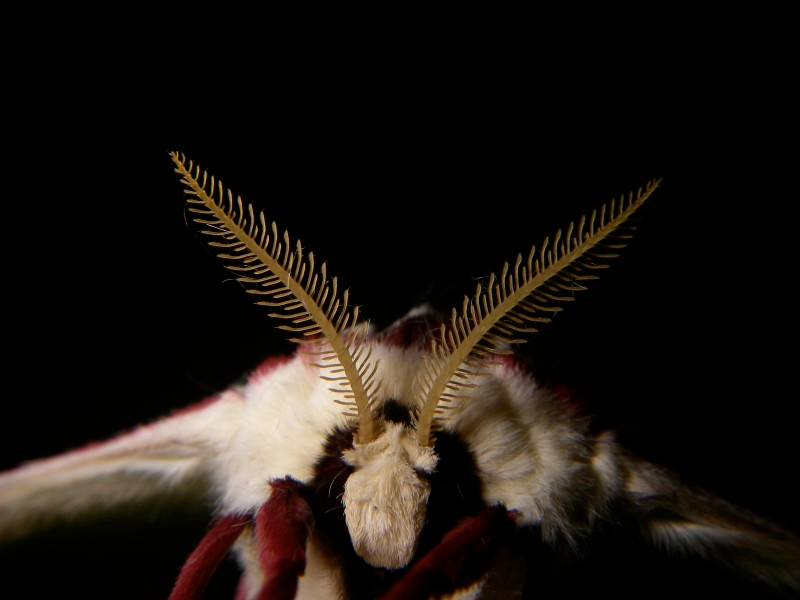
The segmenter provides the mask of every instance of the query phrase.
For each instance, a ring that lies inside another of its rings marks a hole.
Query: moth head
[[[389,422],[377,439],[365,444],[355,444],[353,449],[345,451],[343,457],[346,463],[355,469],[345,483],[343,501],[346,522],[354,549],[368,563],[374,566],[390,569],[402,568],[408,564],[416,550],[420,534],[425,521],[430,485],[428,477],[435,469],[437,458],[432,448],[419,443],[415,430],[398,423]]]
[[[380,383],[375,378],[379,361],[372,359],[373,339],[368,326],[359,323],[358,308],[349,306],[348,291],[339,292],[336,278],[328,278],[325,264],[316,265],[313,254],[306,254],[299,240],[293,248],[287,232],[279,235],[275,222],[268,224],[262,212],[258,213],[182,155],[171,153],[186,186],[188,209],[222,262],[271,314],[320,368],[320,377],[330,384],[331,400],[343,406],[343,413],[355,423],[354,445],[342,457],[354,470],[346,482],[343,499],[346,521],[355,550],[371,565],[399,569],[410,562],[424,524],[430,487],[427,476],[433,472],[437,459],[433,449],[435,432],[447,422],[448,409],[461,400],[481,397],[464,391],[477,385],[475,376],[535,329],[534,325],[545,322],[590,281],[630,238],[632,216],[660,184],[652,180],[643,191],[613,201],[557,234],[529,252],[527,261],[519,254],[513,264],[506,263],[499,275],[492,274],[437,331],[424,353],[412,387],[414,415],[412,424],[383,423],[372,413]]]

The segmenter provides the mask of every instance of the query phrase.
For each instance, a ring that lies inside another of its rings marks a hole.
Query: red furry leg
[[[513,526],[512,518],[503,507],[497,506],[486,509],[476,516],[466,518],[446,534],[438,544],[412,566],[392,587],[380,600],[406,600],[412,598],[440,597],[478,582],[486,573],[491,563],[492,558]]]
[[[233,544],[242,532],[245,525],[250,522],[250,517],[243,515],[229,515],[218,520],[206,534],[184,564],[168,600],[194,600],[200,598],[214,572]]]
[[[256,517],[255,532],[259,550],[261,566],[265,574],[265,582],[258,596],[259,600],[290,600],[294,598],[297,589],[298,579],[304,572],[306,564],[306,546],[308,535],[314,523],[313,515],[310,507],[301,494],[303,486],[300,482],[288,477],[271,482],[272,492],[269,499],[262,505]]]

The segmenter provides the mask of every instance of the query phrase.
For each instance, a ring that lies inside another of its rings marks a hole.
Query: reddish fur
[[[235,514],[226,516],[218,520],[206,534],[184,564],[169,597],[170,600],[192,600],[200,598],[214,572],[250,520],[249,516]]]
[[[584,417],[586,408],[584,402],[578,397],[578,390],[561,382],[549,382],[540,377],[538,383],[540,387],[544,387],[557,399],[568,415],[575,417]],[[531,365],[528,358],[518,354],[510,354],[506,355],[498,355],[492,359],[503,364],[506,370],[525,372],[531,372]]]
[[[219,400],[219,396],[215,395],[212,395],[190,405],[171,412],[170,416],[176,416],[190,413],[204,409]]]
[[[410,598],[418,598],[439,597],[467,587],[479,581],[486,573],[492,562],[492,557],[513,528],[513,518],[502,506],[495,506],[484,510],[476,516],[466,518],[444,536],[440,543],[414,564],[404,576],[392,586],[389,592],[382,596],[382,600],[404,600]]]
[[[271,356],[260,362],[248,376],[248,381],[251,382],[256,379],[261,378],[268,374],[278,367],[292,359],[292,355],[280,355],[276,356]]]
[[[263,504],[256,517],[255,532],[259,550],[261,565],[265,575],[265,582],[258,596],[259,600],[290,600],[294,598],[297,588],[298,578],[304,573],[306,564],[306,544],[309,533],[314,523],[311,508],[301,494],[304,485],[288,477],[271,483],[272,491],[269,499]]]
[[[233,600],[246,600],[247,596],[247,590],[246,579],[244,575],[240,577],[239,582],[236,588],[235,594]]]
[[[380,334],[379,338],[383,344],[403,348],[423,347],[430,344],[430,339],[439,339],[439,328],[445,316],[435,311],[430,311],[412,318],[408,317],[398,322]]]

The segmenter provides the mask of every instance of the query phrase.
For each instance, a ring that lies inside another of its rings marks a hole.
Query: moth
[[[800,592],[800,542],[794,534],[706,492],[619,446],[612,432],[595,432],[568,391],[539,382],[519,346],[595,280],[628,242],[641,208],[657,190],[659,181],[605,205],[492,274],[448,314],[426,305],[415,307],[386,329],[375,330],[314,255],[198,166],[177,152],[170,154],[187,192],[187,209],[212,250],[298,348],[294,355],[269,357],[239,383],[188,408],[114,438],[50,458],[32,461],[0,475],[0,543],[10,544],[62,522],[163,501],[206,503],[213,519],[178,575],[170,597],[176,600],[200,598],[223,560],[232,552],[242,572],[235,598],[496,598],[566,596],[589,589],[582,566],[590,556],[605,568],[613,551],[636,572],[640,555],[665,556],[677,570],[688,574],[705,563],[767,593]]]

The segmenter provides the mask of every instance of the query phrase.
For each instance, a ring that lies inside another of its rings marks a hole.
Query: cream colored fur
[[[56,520],[73,518],[83,513],[174,494],[184,501],[208,500],[217,514],[253,513],[269,498],[271,480],[288,476],[309,483],[327,436],[334,428],[352,426],[309,356],[300,353],[270,370],[256,372],[246,384],[230,390],[197,409],[175,415],[105,443],[30,464],[0,475],[0,540],[9,541],[32,532]],[[684,520],[655,522],[649,530],[654,544],[714,557],[713,546],[757,547],[758,557],[746,556],[738,565],[755,569],[770,581],[800,589],[800,577],[791,565],[798,565],[798,551],[793,542],[762,534],[747,518],[712,517],[714,502],[682,491],[682,483],[624,452],[609,434],[593,438],[584,434],[584,420],[574,417],[551,392],[540,387],[526,370],[501,362],[471,376],[476,387],[462,387],[464,397],[447,409],[444,430],[461,438],[475,459],[486,505],[501,505],[515,513],[519,527],[539,526],[546,541],[575,543],[606,515],[614,498],[628,498],[632,503],[655,496],[671,503]],[[376,439],[363,445],[357,441],[341,458],[355,469],[347,482],[342,500],[354,550],[370,565],[392,569],[403,567],[412,559],[425,518],[430,485],[418,472],[432,473],[437,467],[436,449],[419,446],[412,427],[384,422]],[[374,409],[390,399],[413,409],[412,381],[420,365],[421,349],[407,349],[379,343],[372,349],[380,388]],[[333,566],[322,560],[311,533],[308,567],[299,584],[300,597],[337,598],[341,591],[341,579]],[[262,578],[252,535],[245,533],[234,547],[253,595]],[[480,584],[470,591],[462,590],[455,596],[478,597]]]

